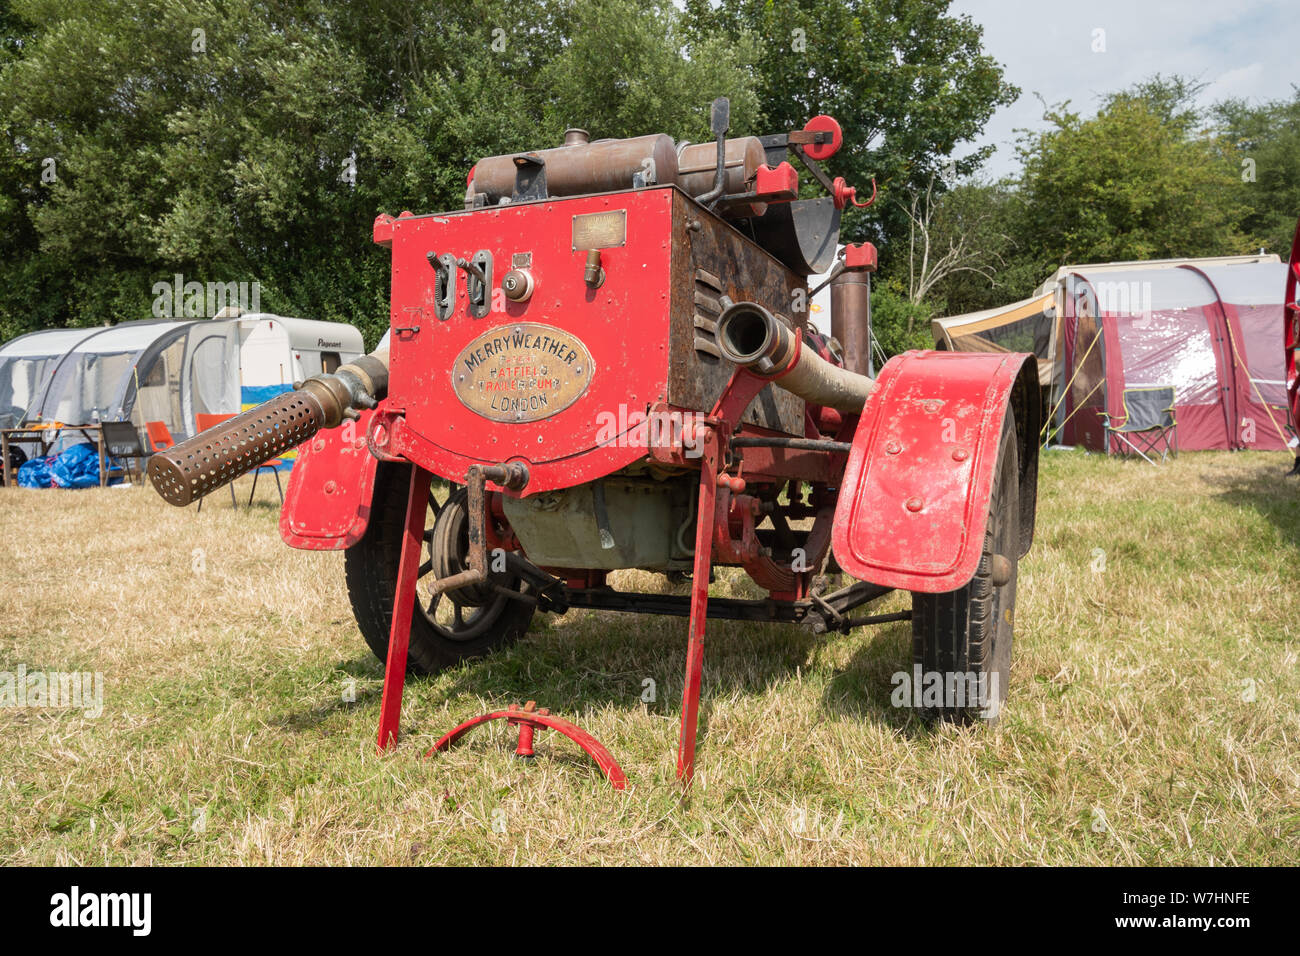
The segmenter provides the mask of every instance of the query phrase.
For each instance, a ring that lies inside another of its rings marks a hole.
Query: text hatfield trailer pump
[[[713,103],[713,143],[682,145],[663,135],[595,142],[573,129],[559,148],[482,159],[471,172],[463,211],[377,218],[373,236],[393,256],[389,346],[154,456],[147,467],[154,486],[167,501],[184,506],[292,447],[300,447],[280,521],[282,535],[294,548],[345,549],[346,579],[359,629],[386,667],[379,734],[381,749],[396,742],[405,673],[425,674],[513,642],[537,612],[588,608],[689,617],[677,772],[692,779],[707,617],[802,624],[820,633],[911,617],[914,661],[924,672],[987,677],[995,699],[944,705],[928,714],[966,721],[995,712],[1007,689],[1018,561],[1030,547],[1035,511],[1039,410],[1035,360],[1028,354],[907,352],[868,378],[870,244],[848,245],[836,262],[841,211],[856,192],[820,168],[842,145],[839,124],[824,115],[791,133],[727,139],[728,103]],[[598,740],[530,703],[469,720],[436,743],[439,750],[479,723],[500,717],[520,728],[519,754],[530,755],[536,728],[558,729],[582,745],[619,789],[625,775]],[[617,592],[606,584],[608,571],[627,568],[690,575],[690,596]],[[769,596],[762,600],[709,598],[715,565],[740,566]],[[832,267],[831,337],[808,327],[809,277]],[[854,611],[897,588],[912,592],[911,613],[854,616]],[[829,195],[800,200],[796,158]],[[831,591],[826,573],[843,570],[858,581]],[[430,495],[434,477],[452,484],[444,503]]]

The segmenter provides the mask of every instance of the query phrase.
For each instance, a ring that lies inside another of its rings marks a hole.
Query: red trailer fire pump
[[[162,497],[184,506],[293,446],[300,448],[279,525],[286,542],[301,549],[344,549],[348,589],[360,631],[386,666],[378,746],[396,744],[405,674],[426,674],[513,642],[536,613],[584,608],[689,618],[677,774],[692,780],[707,618],[797,623],[823,634],[910,617],[914,663],[927,672],[991,675],[996,699],[932,708],[929,715],[969,721],[994,712],[1007,691],[1018,561],[1028,550],[1033,533],[1040,406],[1035,360],[1027,354],[907,352],[869,378],[869,277],[876,263],[874,246],[850,244],[836,260],[841,212],[857,192],[820,166],[842,146],[839,124],[821,115],[800,131],[728,139],[728,103],[713,103],[713,142],[682,145],[663,135],[596,141],[573,129],[558,148],[481,159],[471,172],[463,211],[377,218],[373,238],[393,256],[390,345],[153,457],[147,471]],[[437,742],[436,752],[482,722],[503,718],[520,729],[518,754],[531,755],[535,730],[556,729],[585,747],[617,789],[627,780],[608,750],[578,727],[530,704],[472,718]],[[628,567],[691,577],[691,594],[627,593],[608,586],[607,573]],[[713,568],[739,566],[768,595],[759,601],[709,596]],[[808,326],[809,278],[831,268],[831,336]],[[854,613],[896,588],[912,592],[911,611],[884,615]],[[828,195],[799,199],[800,178],[795,159]],[[451,482],[445,502],[429,492]],[[857,581],[832,587],[842,571]]]

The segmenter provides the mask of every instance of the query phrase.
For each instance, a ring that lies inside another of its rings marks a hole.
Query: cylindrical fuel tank
[[[580,136],[565,136],[572,144],[534,152],[545,162],[547,193],[551,196],[571,196],[633,188],[635,174],[653,168],[655,184],[676,184],[692,197],[708,193],[714,186],[717,149],[716,141],[676,147],[668,135],[656,134],[628,139],[582,142]],[[742,193],[755,177],[759,165],[765,162],[766,154],[758,137],[742,137],[725,141],[726,176],[724,193]],[[491,205],[513,194],[516,176],[515,154],[486,157],[475,164],[471,186],[474,192],[485,195]]]
[[[535,151],[544,161],[547,191],[550,196],[567,196],[627,189],[634,187],[633,176],[653,165],[654,179],[658,184],[677,182],[678,160],[673,140],[664,133],[627,139],[608,139]],[[500,198],[511,198],[516,178],[515,154],[484,157],[474,167],[472,186],[475,192],[486,195],[489,202],[495,204]]]
[[[704,194],[714,187],[717,147],[716,141],[683,146],[678,153],[677,185],[692,197]],[[754,180],[758,167],[766,161],[766,153],[758,137],[742,137],[727,140],[725,148],[726,175],[724,193],[733,194],[744,192],[747,185]]]

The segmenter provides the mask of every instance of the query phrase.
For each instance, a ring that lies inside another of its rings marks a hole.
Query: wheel
[[[431,492],[416,604],[412,617],[407,674],[431,674],[467,659],[479,657],[515,641],[527,630],[536,606],[520,597],[528,595],[528,587],[508,573],[490,573],[489,581],[430,598],[428,582],[466,569],[468,549],[467,489],[453,487],[442,503],[437,502],[438,481]],[[363,539],[345,552],[345,577],[354,614],[364,639],[380,661],[386,661],[400,555],[410,467],[381,461],[377,467],[370,521]]]
[[[941,676],[944,687],[943,701],[936,706],[933,698],[923,693],[918,708],[925,719],[945,719],[957,722],[995,722],[1007,693],[1011,658],[1019,543],[1019,462],[1014,418],[1009,409],[1003,423],[982,554],[975,576],[967,585],[953,592],[938,594],[913,593],[913,667],[921,666],[921,691],[934,673]]]

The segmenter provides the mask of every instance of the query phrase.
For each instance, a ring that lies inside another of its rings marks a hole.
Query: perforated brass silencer
[[[148,462],[147,473],[156,491],[172,505],[185,506],[245,474],[261,464],[307,441],[326,424],[326,412],[313,390],[305,387],[300,391],[287,392],[151,457]]]
[[[357,408],[374,408],[388,388],[388,353],[385,349],[362,357],[339,368],[335,373],[314,376],[287,392],[151,457],[146,471],[159,495],[174,505],[185,506],[249,472],[269,460],[311,439],[320,429],[336,427],[346,419],[358,417]]]

